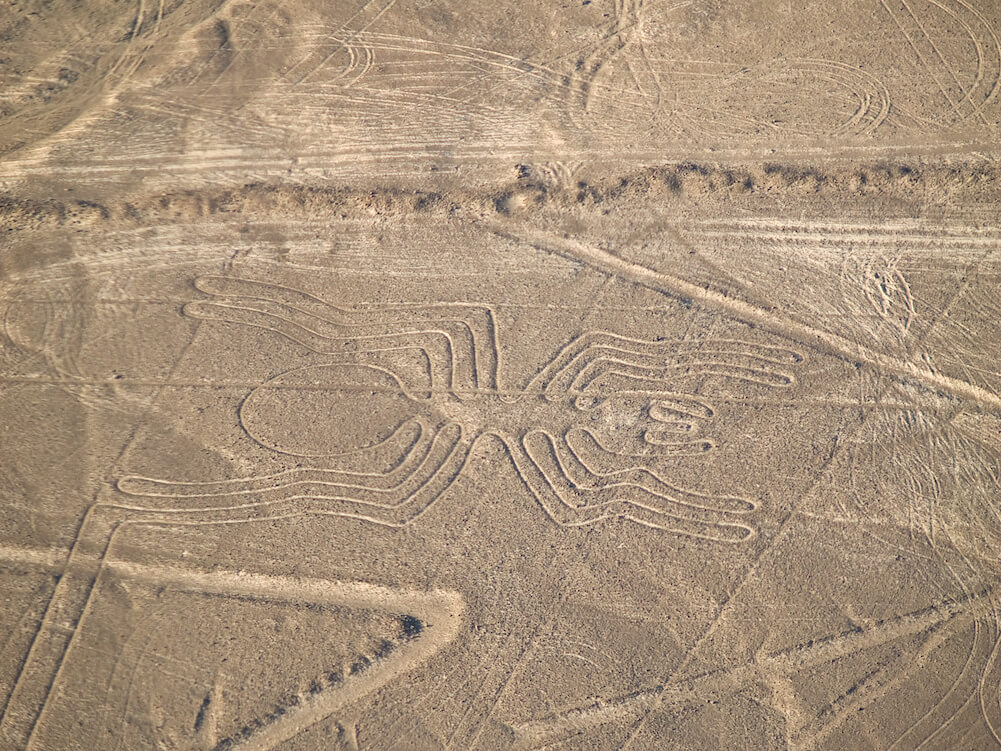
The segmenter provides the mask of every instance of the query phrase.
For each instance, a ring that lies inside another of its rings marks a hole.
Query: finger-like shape
[[[713,407],[703,400],[685,395],[674,394],[660,396],[650,401],[648,408],[648,415],[655,421],[667,424],[675,423],[688,424],[703,422],[712,418],[715,413]]]
[[[709,439],[688,438],[696,432],[689,433],[655,430],[644,430],[641,436],[643,443],[655,450],[655,455],[690,456],[699,456],[716,448],[715,442]],[[648,461],[652,457],[651,449],[637,451],[611,448],[603,443],[589,429],[577,428],[568,430],[567,435],[575,440],[580,439],[609,460],[609,462],[621,465],[624,459]]]
[[[735,543],[747,542],[756,536],[757,530],[752,526],[737,522],[724,521],[709,525],[694,525],[686,524],[674,519],[666,519],[661,512],[646,508],[636,503],[629,503],[621,512],[620,517],[651,528],[681,535],[709,540],[714,542]]]
[[[331,354],[349,351],[373,351],[384,346],[384,342],[404,342],[413,337],[438,336],[447,342],[449,351],[455,348],[455,338],[465,339],[461,344],[461,349],[471,349],[472,345],[466,328],[458,324],[455,331],[419,327],[410,322],[399,322],[390,328],[382,324],[345,325],[271,301],[236,298],[224,302],[196,301],[188,303],[183,308],[184,314],[196,318],[222,321],[264,328],[280,333],[322,354]]]
[[[555,453],[564,469],[564,473],[578,489],[596,491],[628,487],[641,487],[662,498],[667,502],[705,511],[744,514],[754,511],[758,506],[748,499],[732,496],[720,496],[698,493],[681,488],[667,482],[657,474],[643,467],[635,466],[609,472],[601,472],[591,467],[583,458],[581,453],[572,445],[581,439],[593,438],[587,430],[577,429],[570,432],[554,443]],[[596,440],[591,445],[597,446]]]
[[[433,358],[437,370],[448,374],[447,388],[457,393],[467,393],[478,389],[482,375],[477,372],[476,344],[469,326],[463,321],[439,320],[434,322],[439,328],[422,328],[419,322],[401,321],[394,325],[378,324],[343,325],[272,301],[234,298],[225,302],[196,301],[186,304],[182,312],[189,317],[245,325],[274,332],[321,354],[363,353],[423,346]],[[488,374],[481,379],[491,383],[492,376]]]
[[[251,298],[235,297],[220,300],[193,301],[185,306],[184,313],[193,317],[217,317],[229,310],[257,311],[271,319],[285,320],[303,327],[321,338],[335,340],[372,338],[394,334],[435,330],[422,326],[423,322],[416,322],[402,317],[398,320],[363,321],[352,315],[333,317],[305,310],[276,301]],[[460,322],[456,322],[454,335],[468,337],[468,327]],[[449,324],[447,319],[435,323]],[[221,312],[212,314],[213,307]]]
[[[322,316],[275,301],[249,298],[233,298],[222,301],[196,301],[186,304],[183,312],[191,317],[233,320],[233,322],[246,323],[246,317],[256,313],[269,325],[285,322],[309,332],[311,336],[335,344],[340,349],[348,343],[358,349],[370,348],[369,341],[395,337],[438,335],[448,340],[451,349],[469,359],[476,348],[472,329],[465,320],[438,318],[432,320],[434,327],[412,316],[401,315],[394,319],[366,321],[345,321]]]
[[[396,471],[382,475],[361,475],[322,470],[309,470],[301,474],[294,473],[243,480],[199,484],[133,476],[122,478],[117,483],[119,490],[129,495],[140,497],[172,498],[183,502],[179,507],[154,509],[162,513],[183,513],[195,510],[245,513],[246,509],[288,504],[297,501],[312,513],[322,511],[329,505],[336,511],[348,504],[353,508],[364,507],[369,514],[378,512],[372,509],[391,509],[422,492],[454,454],[462,438],[462,427],[452,422],[441,428],[421,451],[415,450]],[[141,510],[145,508],[120,504],[120,508]],[[275,477],[284,480],[273,484]]]
[[[598,358],[657,369],[677,365],[686,365],[722,375],[741,377],[745,371],[775,372],[792,380],[788,368],[802,361],[804,356],[788,349],[744,341],[715,339],[699,341],[649,342],[602,332],[594,332],[577,338],[565,347],[532,379],[531,387],[546,393],[568,391],[580,372],[588,367],[590,362]]]
[[[459,360],[468,360],[479,388],[496,388],[499,353],[494,313],[489,307],[464,303],[398,304],[370,306],[337,306],[307,292],[280,284],[205,274],[195,279],[194,287],[212,296],[220,303],[247,307],[251,301],[270,304],[281,315],[322,334],[335,337],[349,337],[417,331],[444,330],[454,340],[454,350]],[[323,328],[323,324],[343,329],[330,333]],[[314,323],[303,323],[299,320],[303,315],[315,319]],[[198,309],[193,307],[192,316]]]
[[[131,475],[119,478],[115,484],[118,490],[128,495],[156,498],[192,499],[234,496],[257,496],[295,492],[295,488],[350,485],[355,487],[388,490],[397,486],[425,460],[433,445],[433,436],[427,436],[427,427],[415,419],[416,439],[409,443],[391,468],[382,472],[362,472],[317,468],[298,468],[270,475],[253,476],[216,481],[174,481]],[[404,425],[397,433],[412,433],[414,429]]]
[[[182,309],[184,315],[192,318],[222,322],[254,327],[277,333],[316,352],[326,354],[336,349],[330,335],[316,330],[317,319],[311,315],[302,314],[294,318],[278,313],[268,301],[236,300],[223,302],[207,301],[195,301],[185,304]]]
[[[342,308],[304,291],[273,282],[267,282],[213,274],[206,274],[195,277],[193,284],[196,289],[206,294],[218,297],[240,297],[272,300],[300,306],[320,306],[324,309],[345,311]]]
[[[462,322],[473,328],[484,328],[488,325],[483,313],[489,309],[480,306],[457,303],[432,303],[428,305],[395,304],[381,305],[337,305],[302,290],[275,283],[211,275],[204,275],[196,278],[194,282],[196,289],[217,298],[222,302],[235,300],[268,302],[344,326],[376,326],[397,325],[404,322],[453,320]]]
[[[642,437],[645,443],[657,448],[658,453],[677,455],[698,455],[714,449],[716,445],[712,440],[705,439],[693,440],[679,440],[679,433],[661,430],[646,430]]]
[[[790,349],[752,342],[728,339],[713,339],[698,341],[649,342],[608,333],[599,332],[581,336],[570,343],[533,379],[532,387],[546,393],[560,393],[572,390],[582,371],[587,369],[595,359],[600,359],[658,369],[679,367],[742,378],[749,372],[756,379],[758,371],[766,372],[765,383],[772,385],[792,384],[792,374],[788,368],[803,359],[802,355]]]
[[[458,365],[454,353],[454,343],[446,331],[412,330],[369,336],[336,337],[318,331],[311,327],[317,320],[303,315],[298,321],[279,314],[268,302],[220,303],[199,301],[184,305],[184,313],[192,317],[254,327],[275,333],[322,355],[354,355],[405,349],[418,349],[426,355],[431,390],[445,390],[464,393],[475,389],[475,379],[470,369],[468,360]]]
[[[616,358],[597,358],[587,364],[567,386],[567,392],[603,395],[635,391],[641,393],[655,393],[676,390],[683,379],[701,379],[708,376],[717,376],[777,388],[792,386],[795,381],[792,374],[774,370],[770,368],[754,368],[703,361],[674,362],[665,364],[653,365],[626,362]]]
[[[608,487],[593,489],[580,487],[561,462],[554,437],[542,431],[533,431],[525,436],[521,443],[521,454],[531,466],[519,471],[546,511],[558,524],[569,526],[579,526],[614,517],[628,518],[643,524],[676,534],[720,541],[736,542],[748,539],[754,532],[753,528],[716,509],[702,509],[668,499],[638,483],[613,483]]]
[[[438,465],[421,485],[395,505],[367,518],[391,526],[404,526],[413,522],[425,513],[457,479],[467,464],[474,438],[463,434],[459,426],[455,425],[456,437]]]
[[[282,304],[331,320],[350,324],[351,309],[333,304],[306,292],[280,284],[216,275],[203,275],[195,278],[193,284],[196,289],[210,296],[224,300],[229,299],[240,299],[266,301]]]

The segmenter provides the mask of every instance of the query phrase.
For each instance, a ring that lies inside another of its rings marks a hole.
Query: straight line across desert
[[[989,0],[15,0],[0,6],[0,751],[985,751],[1001,747],[1001,1]]]

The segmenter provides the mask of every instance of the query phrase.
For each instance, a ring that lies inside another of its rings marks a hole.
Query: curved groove
[[[212,296],[233,302],[195,301],[185,306],[183,312],[192,317],[253,325],[274,331],[318,352],[324,352],[324,347],[316,341],[378,340],[406,336],[441,335],[447,340],[450,354],[446,359],[454,388],[456,368],[468,361],[471,371],[469,378],[475,388],[496,388],[499,355],[494,311],[487,306],[456,303],[434,303],[419,305],[384,305],[365,310],[341,308],[305,291],[279,284],[213,275],[202,275],[193,280],[196,289]],[[460,333],[420,327],[419,321],[459,327]],[[217,309],[237,311],[235,321],[224,313],[212,315]],[[273,325],[275,321],[290,328],[293,334],[286,333]],[[377,333],[363,333],[364,327],[375,328]],[[484,317],[478,322],[469,317],[469,313]],[[455,336],[462,337],[463,344],[457,347]],[[263,325],[254,317],[263,317],[267,323]],[[339,329],[353,329],[344,336]]]
[[[644,526],[685,536],[721,542],[743,542],[755,535],[754,527],[718,516],[727,513],[698,503],[683,502],[662,493],[656,475],[638,467],[618,474],[632,474],[632,479],[626,480],[590,475],[590,479],[575,478],[565,464],[556,438],[542,430],[533,430],[520,440],[520,448],[542,482],[541,488],[515,460],[516,467],[548,515],[561,526],[584,526],[615,517],[624,518]],[[740,502],[744,508],[739,513],[748,513],[747,501],[743,499],[728,499]],[[542,441],[545,450],[541,452],[533,444]],[[708,497],[681,491],[689,496],[703,498]],[[585,496],[593,494],[597,500],[587,500]],[[555,506],[548,500],[551,496],[557,499]]]
[[[342,482],[299,480],[265,489],[258,488],[263,478],[251,478],[245,487],[232,487],[225,483],[188,483],[134,476],[119,479],[118,485],[122,492],[138,497],[159,497],[179,499],[217,499],[246,497],[263,498],[235,504],[193,507],[151,508],[117,503],[102,504],[108,507],[133,512],[146,512],[171,515],[198,512],[245,512],[290,505],[293,501],[315,501],[321,505],[327,502],[340,502],[387,509],[394,508],[422,489],[455,452],[462,436],[461,426],[452,423],[443,427],[435,434],[423,456],[413,462],[417,466],[407,466],[402,472],[383,475],[367,475],[378,479],[393,476],[394,484],[382,487],[380,482],[361,482],[358,474],[351,477],[356,482]],[[224,492],[190,492],[196,489],[200,490],[225,488]],[[330,471],[310,470],[311,474],[319,472],[327,479]],[[444,457],[439,457],[443,450],[447,452]]]

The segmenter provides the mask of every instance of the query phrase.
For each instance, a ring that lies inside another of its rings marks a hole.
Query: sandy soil
[[[578,0],[555,2],[142,0],[111,3],[23,0],[0,12],[0,749],[382,750],[605,749],[987,749],[1001,747],[1001,216],[1001,5],[991,0]]]

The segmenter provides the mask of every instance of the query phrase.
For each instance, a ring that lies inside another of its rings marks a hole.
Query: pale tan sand
[[[27,0],[0,12],[0,749],[468,750],[519,749],[991,749],[1001,745],[1001,355],[1001,5],[989,0],[664,0],[598,0],[551,3],[178,1],[81,4]]]

